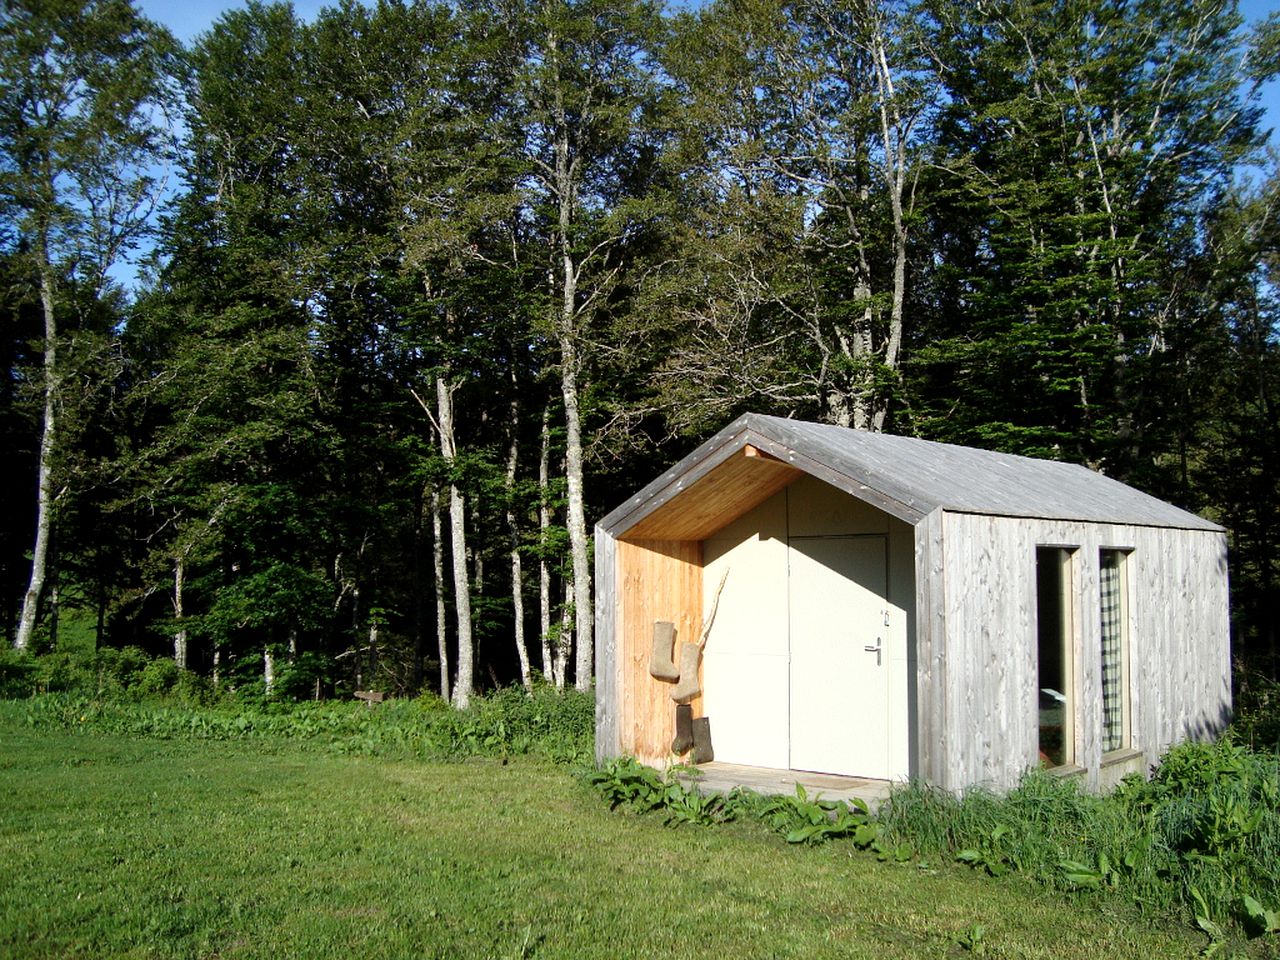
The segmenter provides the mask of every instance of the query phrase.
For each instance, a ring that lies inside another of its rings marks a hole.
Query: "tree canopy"
[[[1280,172],[1261,123],[1257,87],[1280,71],[1277,19],[1250,26],[1222,0],[718,0],[669,12],[646,0],[342,1],[305,23],[288,4],[255,2],[226,13],[185,51],[124,0],[5,3],[0,40],[0,357],[0,431],[10,457],[0,529],[0,588],[10,638],[48,648],[74,624],[102,644],[140,644],[224,682],[298,695],[364,688],[439,691],[463,704],[474,686],[591,681],[590,524],[665,465],[745,409],[1081,462],[1220,521],[1231,531],[1236,650],[1275,673],[1277,588],[1276,276]],[[105,269],[154,229],[153,265],[130,296],[111,286]],[[160,160],[175,164],[178,182],[157,212]]]

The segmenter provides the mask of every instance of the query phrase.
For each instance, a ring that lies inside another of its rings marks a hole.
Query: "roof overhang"
[[[704,540],[806,474],[810,474],[909,523],[917,523],[924,515],[917,509],[890,498],[860,482],[806,456],[753,427],[748,417],[740,417],[600,521],[601,528],[621,540]]]

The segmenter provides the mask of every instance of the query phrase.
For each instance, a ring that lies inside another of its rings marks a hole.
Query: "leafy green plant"
[[[1131,777],[1109,796],[1085,795],[1072,780],[1032,771],[1004,798],[976,789],[959,798],[916,783],[895,791],[877,814],[887,843],[912,842],[924,857],[950,856],[995,876],[1016,870],[1053,887],[1087,893],[1114,893],[1153,911],[1183,911],[1200,929],[1224,944],[1232,927],[1267,935],[1266,905],[1280,903],[1280,877],[1273,865],[1280,862],[1280,757],[1219,740],[1216,744],[1186,743],[1169,750],[1149,781]]]
[[[722,794],[704,795],[694,787],[686,786],[676,776],[679,768],[670,769],[665,776],[654,769],[641,764],[630,756],[611,760],[588,775],[588,780],[609,802],[611,810],[622,806],[640,813],[656,810],[664,811],[667,825],[676,826],[682,824],[709,825],[734,819],[737,813],[737,805]]]
[[[974,924],[964,930],[957,939],[957,944],[964,950],[976,956],[986,956],[985,927],[981,924]]]
[[[909,862],[916,857],[916,850],[913,844],[906,842],[892,844],[878,837],[869,846],[880,862],[905,863]]]
[[[1251,896],[1245,894],[1241,902],[1245,917],[1245,926],[1251,935],[1258,936],[1269,934],[1280,933],[1280,910],[1268,909]]]
[[[660,808],[664,802],[666,783],[657,770],[641,764],[631,757],[623,757],[610,760],[597,770],[588,775],[588,782],[606,798],[611,810],[622,806],[642,812]]]
[[[736,818],[737,808],[725,795],[716,793],[704,794],[694,788],[668,781],[663,798],[663,808],[666,814],[666,824],[673,826],[683,824],[706,826],[727,822]]]
[[[1194,915],[1196,924],[1210,939],[1212,945],[1218,945],[1226,939],[1226,931],[1210,917],[1211,910],[1202,893],[1196,887],[1189,887],[1189,894],[1195,906]]]
[[[858,847],[868,848],[879,836],[879,827],[873,823],[866,803],[857,798],[848,804],[842,801],[810,798],[802,785],[797,783],[794,795],[782,795],[768,799],[759,811],[760,818],[789,843],[815,844],[838,838],[851,837]]]
[[[1116,862],[1104,852],[1098,852],[1096,863],[1092,865],[1069,859],[1060,862],[1063,878],[1068,886],[1095,889],[1120,887],[1137,872],[1151,843],[1151,835],[1145,834]]]
[[[1013,864],[1006,850],[1004,840],[1010,833],[1010,828],[1003,824],[998,824],[979,845],[958,851],[955,855],[955,859],[972,867],[984,869],[991,876],[998,877],[1008,873]]]

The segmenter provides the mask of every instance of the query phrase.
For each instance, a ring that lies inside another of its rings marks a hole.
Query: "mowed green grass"
[[[536,761],[445,763],[342,757],[286,745],[145,741],[45,732],[4,725],[0,730],[0,957],[354,957],[359,958],[580,957],[901,958],[970,956],[966,942],[988,957],[1100,958],[1193,956],[1205,942],[1176,923],[1142,921],[1112,901],[1067,899],[1013,879],[993,880],[954,865],[889,865],[840,843],[818,848],[791,848],[757,824],[669,829],[658,818],[613,813],[567,769]]]

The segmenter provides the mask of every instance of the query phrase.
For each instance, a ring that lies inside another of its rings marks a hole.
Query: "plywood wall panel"
[[[703,540],[768,499],[804,474],[798,469],[772,458],[739,454],[731,457],[696,479],[665,503],[655,509],[625,533],[625,539],[635,542],[646,540]]]
[[[664,766],[670,758],[670,744],[674,734],[675,703],[671,698],[672,684],[653,678],[648,672],[654,621],[666,620],[675,624],[677,645],[698,640],[702,625],[702,546],[700,542],[647,540],[635,542],[618,541],[618,576],[621,594],[620,639],[618,644],[620,664],[619,741],[621,751],[649,765]],[[692,702],[694,716],[701,715],[702,704],[700,696]]]

